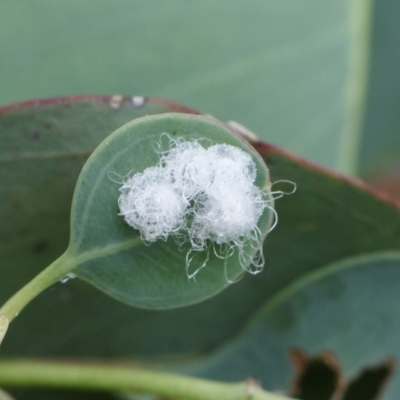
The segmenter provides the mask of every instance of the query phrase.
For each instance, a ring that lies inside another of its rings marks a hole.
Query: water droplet
[[[123,102],[124,98],[122,95],[115,95],[111,97],[110,102],[109,104],[111,108],[116,109],[120,108]]]
[[[60,280],[60,282],[64,284],[65,283],[72,279],[75,279],[76,277],[76,275],[72,273],[68,273],[65,277]]]
[[[145,103],[145,98],[142,96],[133,96],[131,100],[133,107],[138,107],[136,108],[142,107]]]

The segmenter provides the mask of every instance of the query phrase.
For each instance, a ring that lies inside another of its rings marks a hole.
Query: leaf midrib
[[[67,250],[72,260],[73,267],[72,270],[76,270],[79,266],[89,261],[106,257],[121,251],[127,250],[134,247],[143,242],[140,236],[120,242],[111,244],[104,247],[97,247],[91,250],[78,254],[72,249]]]

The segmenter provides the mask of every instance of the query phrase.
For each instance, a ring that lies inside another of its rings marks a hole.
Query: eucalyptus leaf
[[[219,379],[231,381],[243,376],[251,376],[262,381],[263,385],[270,390],[276,390],[288,392],[296,376],[295,367],[291,362],[291,352],[296,348],[311,356],[329,351],[337,360],[346,380],[354,379],[365,369],[377,365],[390,358],[400,359],[400,315],[399,311],[400,295],[398,284],[400,277],[400,252],[369,254],[336,262],[308,275],[282,290],[278,295],[266,302],[264,306],[251,320],[236,338],[207,359],[191,367],[186,366],[184,371]],[[398,398],[400,394],[400,382],[396,373],[387,384],[387,388],[379,399],[386,400]]]
[[[158,241],[151,246],[146,245],[140,234],[129,227],[118,214],[119,184],[111,179],[110,172],[121,177],[129,175],[133,171],[141,172],[158,163],[158,155],[155,146],[165,134],[180,140],[198,139],[205,142],[205,147],[220,143],[234,145],[250,154],[255,166],[255,185],[268,192],[270,186],[268,170],[260,156],[242,139],[233,135],[224,125],[208,118],[181,114],[163,114],[156,116],[147,116],[128,123],[104,140],[88,160],[79,177],[72,204],[71,219],[71,239],[67,251],[17,293],[1,308],[0,312],[11,320],[38,294],[58,279],[80,276],[114,297],[129,304],[149,308],[173,308],[198,302],[217,293],[242,275],[260,248],[247,244],[240,253],[236,249],[229,258],[220,256],[212,249],[212,243],[208,244],[209,251],[196,252],[207,256],[206,261],[197,258],[192,262],[196,271],[206,266],[197,282],[188,282],[188,273],[184,273],[190,243],[188,238],[186,248],[175,243]],[[266,235],[273,220],[272,208],[266,207],[256,226],[263,239]],[[249,264],[243,265],[243,252]]]
[[[400,67],[400,55],[397,50],[400,37],[400,27],[396,17],[400,11],[400,3],[395,0],[384,0],[374,2],[372,18],[372,34],[368,98],[363,131],[361,136],[359,164],[358,174],[365,178],[384,185],[386,180],[391,180],[396,186],[397,196],[399,192],[399,181],[400,137],[399,133],[400,121],[400,115],[398,111],[400,103],[400,82],[398,78],[398,71]]]
[[[382,198],[359,182],[318,167],[283,150],[266,144],[257,144],[257,148],[269,167],[272,182],[282,179],[290,179],[298,184],[296,193],[275,202],[279,217],[278,225],[265,242],[266,267],[263,273],[255,277],[248,275],[213,298],[190,307],[160,312],[129,307],[112,299],[78,279],[54,286],[33,301],[22,317],[15,320],[1,350],[1,355],[77,357],[150,357],[192,353],[196,354],[216,349],[232,337],[265,301],[287,285],[311,271],[340,258],[373,250],[400,248],[400,214],[398,205],[391,200]],[[67,143],[75,142],[82,136],[91,136],[91,146],[82,147],[87,155],[112,130],[118,126],[117,116],[124,114],[128,119],[137,112],[127,98],[120,110],[111,109],[109,99],[103,103],[90,105],[98,100],[82,102],[76,99],[53,104],[15,108],[2,114],[0,120],[2,139],[7,133],[15,139],[2,148],[5,154],[11,154],[18,143],[26,143],[26,153],[52,152],[52,145],[60,144],[64,157],[27,159],[23,156],[11,163],[3,163],[2,219],[8,223],[0,226],[3,239],[0,243],[1,265],[0,295],[3,301],[64,251],[68,244],[69,220],[72,193],[84,158],[76,158],[78,145],[73,152],[68,150]],[[33,126],[40,132],[48,132],[49,139],[32,140],[26,127],[20,123],[31,118],[34,122]],[[29,174],[37,169],[41,178],[41,186]],[[80,124],[82,105],[89,116]],[[29,225],[36,228],[25,233],[25,240],[21,241],[21,236]],[[72,138],[59,143],[56,139],[58,135]],[[54,188],[57,174],[65,178]],[[150,99],[145,106],[149,113],[154,100]],[[15,228],[15,234],[6,235],[9,228]],[[17,211],[10,207],[16,203],[21,204]],[[22,181],[25,195],[19,193]],[[42,207],[43,199],[47,199],[47,207]],[[41,128],[51,123],[48,131]],[[113,329],[121,325],[124,329]]]
[[[363,90],[363,74],[352,67],[353,55],[360,56],[359,14],[368,5],[366,1],[337,0],[323,3],[319,0],[304,0],[297,2],[286,0],[256,0],[249,4],[240,0],[189,2],[182,0],[170,0],[156,3],[133,0],[120,0],[117,6],[108,0],[98,0],[95,8],[78,0],[52,4],[43,0],[31,2],[5,2],[0,17],[2,67],[0,73],[1,86],[0,105],[24,99],[83,93],[124,93],[166,97],[211,113],[221,120],[235,119],[259,134],[266,141],[278,144],[315,161],[331,167],[341,167],[342,157],[353,157],[354,150],[349,144],[358,133],[356,129],[347,129],[346,106],[351,105],[355,93]]]
[[[142,239],[138,230],[132,230],[118,214],[119,185],[111,180],[109,176],[110,172],[123,177],[132,171],[141,172],[158,163],[158,155],[154,148],[164,134],[168,134],[171,138],[188,140],[197,139],[204,141],[204,146],[208,147],[212,144],[224,143],[238,147],[251,154],[256,166],[257,173],[255,184],[267,192],[270,185],[268,171],[261,157],[243,140],[235,136],[224,126],[204,117],[179,114],[163,114],[158,116],[143,117],[125,125],[111,135],[96,149],[83,168],[76,187],[72,205],[71,224],[71,239],[66,258],[75,260],[72,272],[114,297],[131,305],[157,309],[178,307],[198,302],[214,295],[230,284],[228,278],[235,280],[245,272],[240,264],[238,251],[229,258],[226,271],[225,261],[212,252],[206,265],[195,280],[189,281],[185,270],[186,256],[191,244],[183,244],[181,249],[171,238],[166,241],[159,240],[147,246]],[[259,221],[258,226],[263,236],[267,234],[273,218],[271,211],[266,209]],[[205,260],[193,260],[195,270],[201,267]],[[248,248],[250,259],[256,255],[256,249]]]
[[[0,279],[0,304],[4,303],[7,299],[60,255],[68,247],[71,204],[73,193],[78,176],[86,160],[96,147],[112,132],[124,124],[140,116],[172,112],[195,112],[187,108],[161,99],[130,98],[103,96],[76,96],[70,97],[46,99],[14,104],[0,109],[0,221],[0,247],[2,279]]]

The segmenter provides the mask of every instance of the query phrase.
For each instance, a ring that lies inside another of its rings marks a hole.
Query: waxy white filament
[[[197,141],[171,140],[169,150],[160,154],[160,159],[158,164],[128,178],[120,189],[121,193],[118,201],[121,214],[129,225],[139,230],[144,241],[151,242],[159,239],[166,240],[170,235],[181,241],[186,238],[191,244],[191,251],[210,251],[210,245],[217,255],[226,258],[232,255],[235,247],[239,249],[239,258],[243,268],[253,273],[260,272],[264,263],[262,255],[262,236],[257,226],[258,221],[268,204],[265,193],[254,184],[256,176],[256,167],[250,155],[236,147],[224,144],[213,145],[206,149]],[[245,250],[246,245],[250,245],[259,253],[255,259],[249,259]],[[188,271],[192,257],[188,254],[186,267]],[[192,278],[198,271],[188,275]]]

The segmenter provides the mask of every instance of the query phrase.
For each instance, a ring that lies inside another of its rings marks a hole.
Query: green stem
[[[127,240],[124,242],[113,244],[100,248],[95,248],[90,251],[84,252],[77,256],[68,250],[33,279],[8,300],[0,309],[0,333],[1,331],[1,316],[5,316],[10,323],[20,312],[25,306],[39,294],[54,283],[62,279],[75,268],[79,265],[88,261],[104,257],[119,251],[131,248],[142,242],[139,236],[136,238]]]
[[[65,253],[39,274],[9,299],[0,309],[0,344],[6,333],[9,324],[22,310],[28,303],[45,289],[65,276],[71,269],[71,260],[67,257]]]
[[[1,389],[0,390],[0,400],[13,400],[13,398],[6,392]]]
[[[39,294],[54,283],[60,280],[73,271],[78,265],[94,259],[101,258],[117,252],[123,250],[131,248],[142,242],[140,236],[120,243],[114,243],[107,246],[90,250],[82,253],[78,256],[68,249],[64,254],[51,264],[8,300],[0,309],[0,345],[7,331],[9,323],[22,311],[25,306]]]
[[[255,400],[291,400],[287,397],[267,392],[263,390],[253,381],[238,383],[224,383],[164,373],[119,366],[81,364],[37,361],[23,360],[16,361],[0,361],[0,385],[4,387],[14,386],[56,388],[88,390],[120,391],[139,393],[153,394],[161,396],[191,400],[245,400],[251,398]]]

